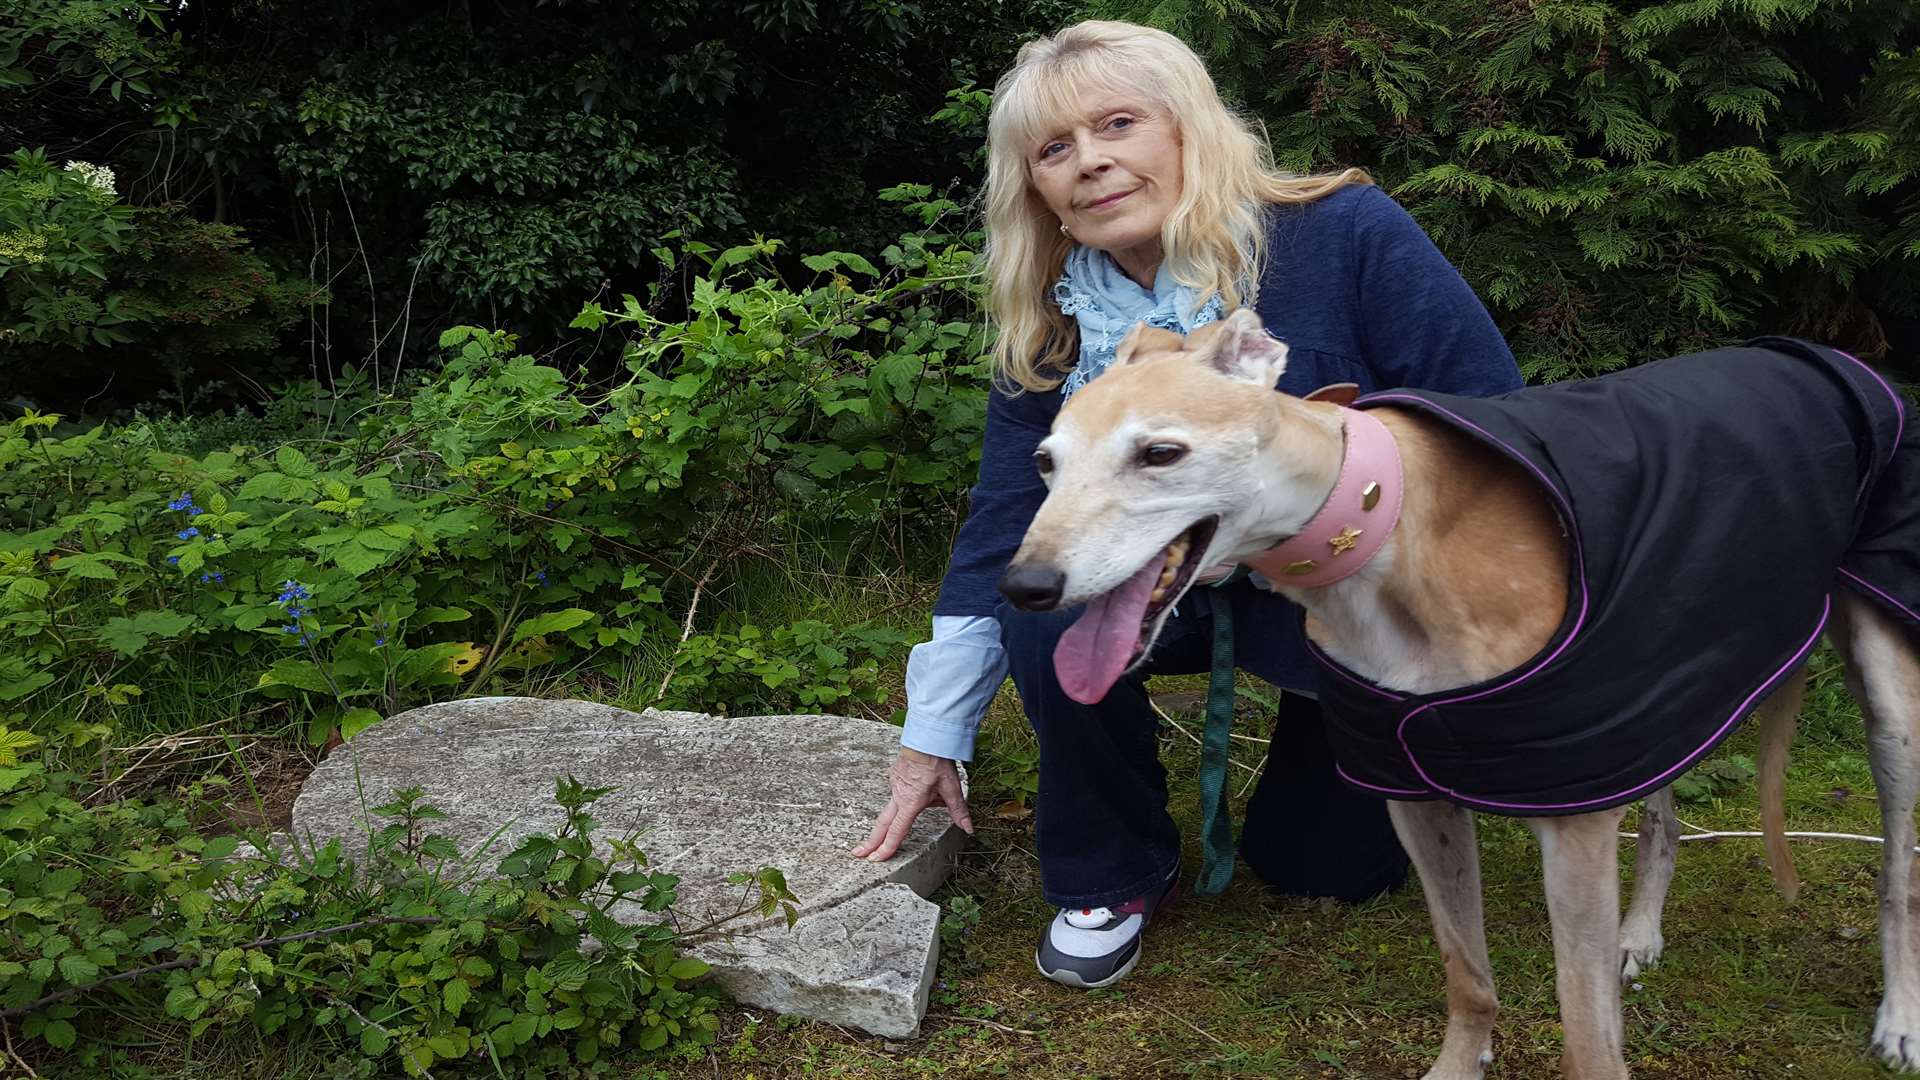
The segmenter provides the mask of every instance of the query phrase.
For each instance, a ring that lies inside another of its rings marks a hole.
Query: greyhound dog
[[[1478,1080],[1490,1063],[1497,1004],[1485,936],[1473,811],[1526,816],[1540,842],[1564,1035],[1562,1075],[1583,1080],[1625,1078],[1620,983],[1657,961],[1677,831],[1668,784],[1751,713],[1762,719],[1761,785],[1769,859],[1784,890],[1796,886],[1782,833],[1781,777],[1802,690],[1801,666],[1823,633],[1837,646],[1865,721],[1885,831],[1880,891],[1885,990],[1871,1041],[1893,1067],[1920,1072],[1920,901],[1912,882],[1920,738],[1920,423],[1908,424],[1895,391],[1854,358],[1791,341],[1670,359],[1599,379],[1523,391],[1482,402],[1414,391],[1296,397],[1275,391],[1287,352],[1243,309],[1186,337],[1138,326],[1121,345],[1112,368],[1069,399],[1035,455],[1050,490],[999,586],[1016,608],[1087,607],[1054,653],[1062,688],[1092,702],[1143,661],[1171,610],[1208,566],[1242,563],[1304,608],[1310,649],[1329,672],[1320,690],[1341,771],[1349,783],[1388,797],[1391,819],[1421,878],[1446,973],[1447,1033],[1427,1080]],[[1632,907],[1622,925],[1616,839],[1626,804],[1645,799]]]

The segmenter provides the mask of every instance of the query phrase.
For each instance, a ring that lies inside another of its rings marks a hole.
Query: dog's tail
[[[1754,712],[1761,726],[1758,771],[1758,782],[1764,843],[1769,868],[1776,885],[1788,901],[1796,900],[1800,884],[1785,835],[1784,780],[1790,748],[1805,695],[1806,675],[1803,667],[1789,676]]]

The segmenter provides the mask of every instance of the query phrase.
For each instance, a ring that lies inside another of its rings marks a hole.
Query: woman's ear
[[[1214,339],[1214,347],[1207,359],[1211,366],[1227,377],[1272,388],[1276,386],[1286,367],[1288,347],[1265,332],[1258,314],[1247,308],[1239,308],[1227,316]]]

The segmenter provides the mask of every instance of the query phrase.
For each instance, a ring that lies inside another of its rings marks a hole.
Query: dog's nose
[[[1036,612],[1052,610],[1060,603],[1066,578],[1064,572],[1050,566],[1023,565],[1016,563],[1008,568],[998,584],[997,589],[1017,609]]]

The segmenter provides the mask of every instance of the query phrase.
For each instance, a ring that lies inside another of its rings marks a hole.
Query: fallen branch
[[[695,617],[702,590],[725,560],[724,556],[712,562],[696,583],[683,624],[683,632],[676,646],[676,658],[669,666],[656,692],[654,701],[657,702],[663,698],[678,667],[678,650],[691,636]]]
[[[39,1080],[38,1075],[24,1058],[20,1056],[14,1048],[11,1036],[11,1026],[0,1020],[0,1036],[4,1036],[4,1048],[8,1058],[18,1063],[30,1080]]]

